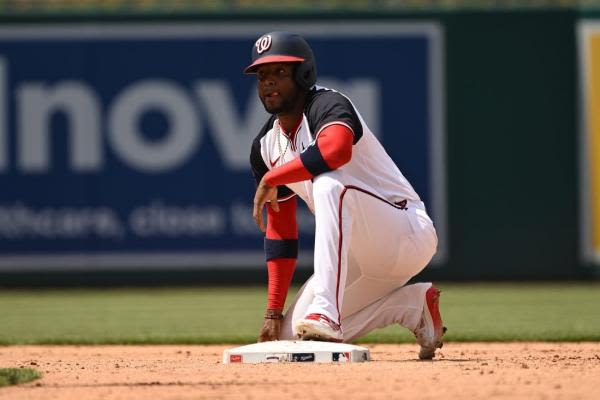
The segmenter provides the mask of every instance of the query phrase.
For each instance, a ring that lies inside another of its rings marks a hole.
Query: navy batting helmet
[[[299,35],[286,32],[270,32],[262,36],[256,41],[252,51],[252,64],[243,71],[247,74],[256,73],[258,66],[268,63],[279,62],[298,62],[299,64],[295,72],[295,80],[302,88],[309,89],[316,83],[316,67],[313,53],[307,42]]]

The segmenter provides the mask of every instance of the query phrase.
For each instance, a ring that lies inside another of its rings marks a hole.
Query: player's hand
[[[257,340],[259,342],[278,340],[280,335],[283,318],[281,311],[277,310],[267,310],[267,314]]]
[[[278,340],[281,330],[281,326],[282,322],[281,320],[265,319],[263,326],[259,334],[257,342],[271,341]]]
[[[254,201],[253,216],[256,223],[262,232],[266,232],[266,227],[263,218],[263,208],[266,203],[270,202],[271,206],[274,211],[279,212],[279,208],[277,200],[277,186],[271,186],[264,182],[262,179],[256,190]]]

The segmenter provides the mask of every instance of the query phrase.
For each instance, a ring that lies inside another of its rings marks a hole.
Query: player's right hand
[[[277,186],[271,186],[264,182],[264,180],[261,180],[256,190],[254,201],[253,216],[256,223],[262,232],[266,232],[266,227],[263,220],[263,206],[269,201],[274,211],[279,212],[279,206],[277,200]]]

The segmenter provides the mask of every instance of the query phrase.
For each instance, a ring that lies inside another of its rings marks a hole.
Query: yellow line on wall
[[[589,97],[588,98],[587,110],[589,131],[587,137],[586,147],[589,171],[588,169],[589,207],[590,205],[589,215],[591,219],[589,222],[590,229],[592,250],[594,254],[600,254],[600,34],[596,33],[590,35],[588,53],[590,62],[588,66]]]

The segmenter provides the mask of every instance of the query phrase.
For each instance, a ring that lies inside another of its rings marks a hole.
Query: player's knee
[[[313,181],[313,196],[323,196],[334,195],[338,196],[343,191],[345,187],[342,181],[342,174],[338,170],[334,170],[318,175]]]

